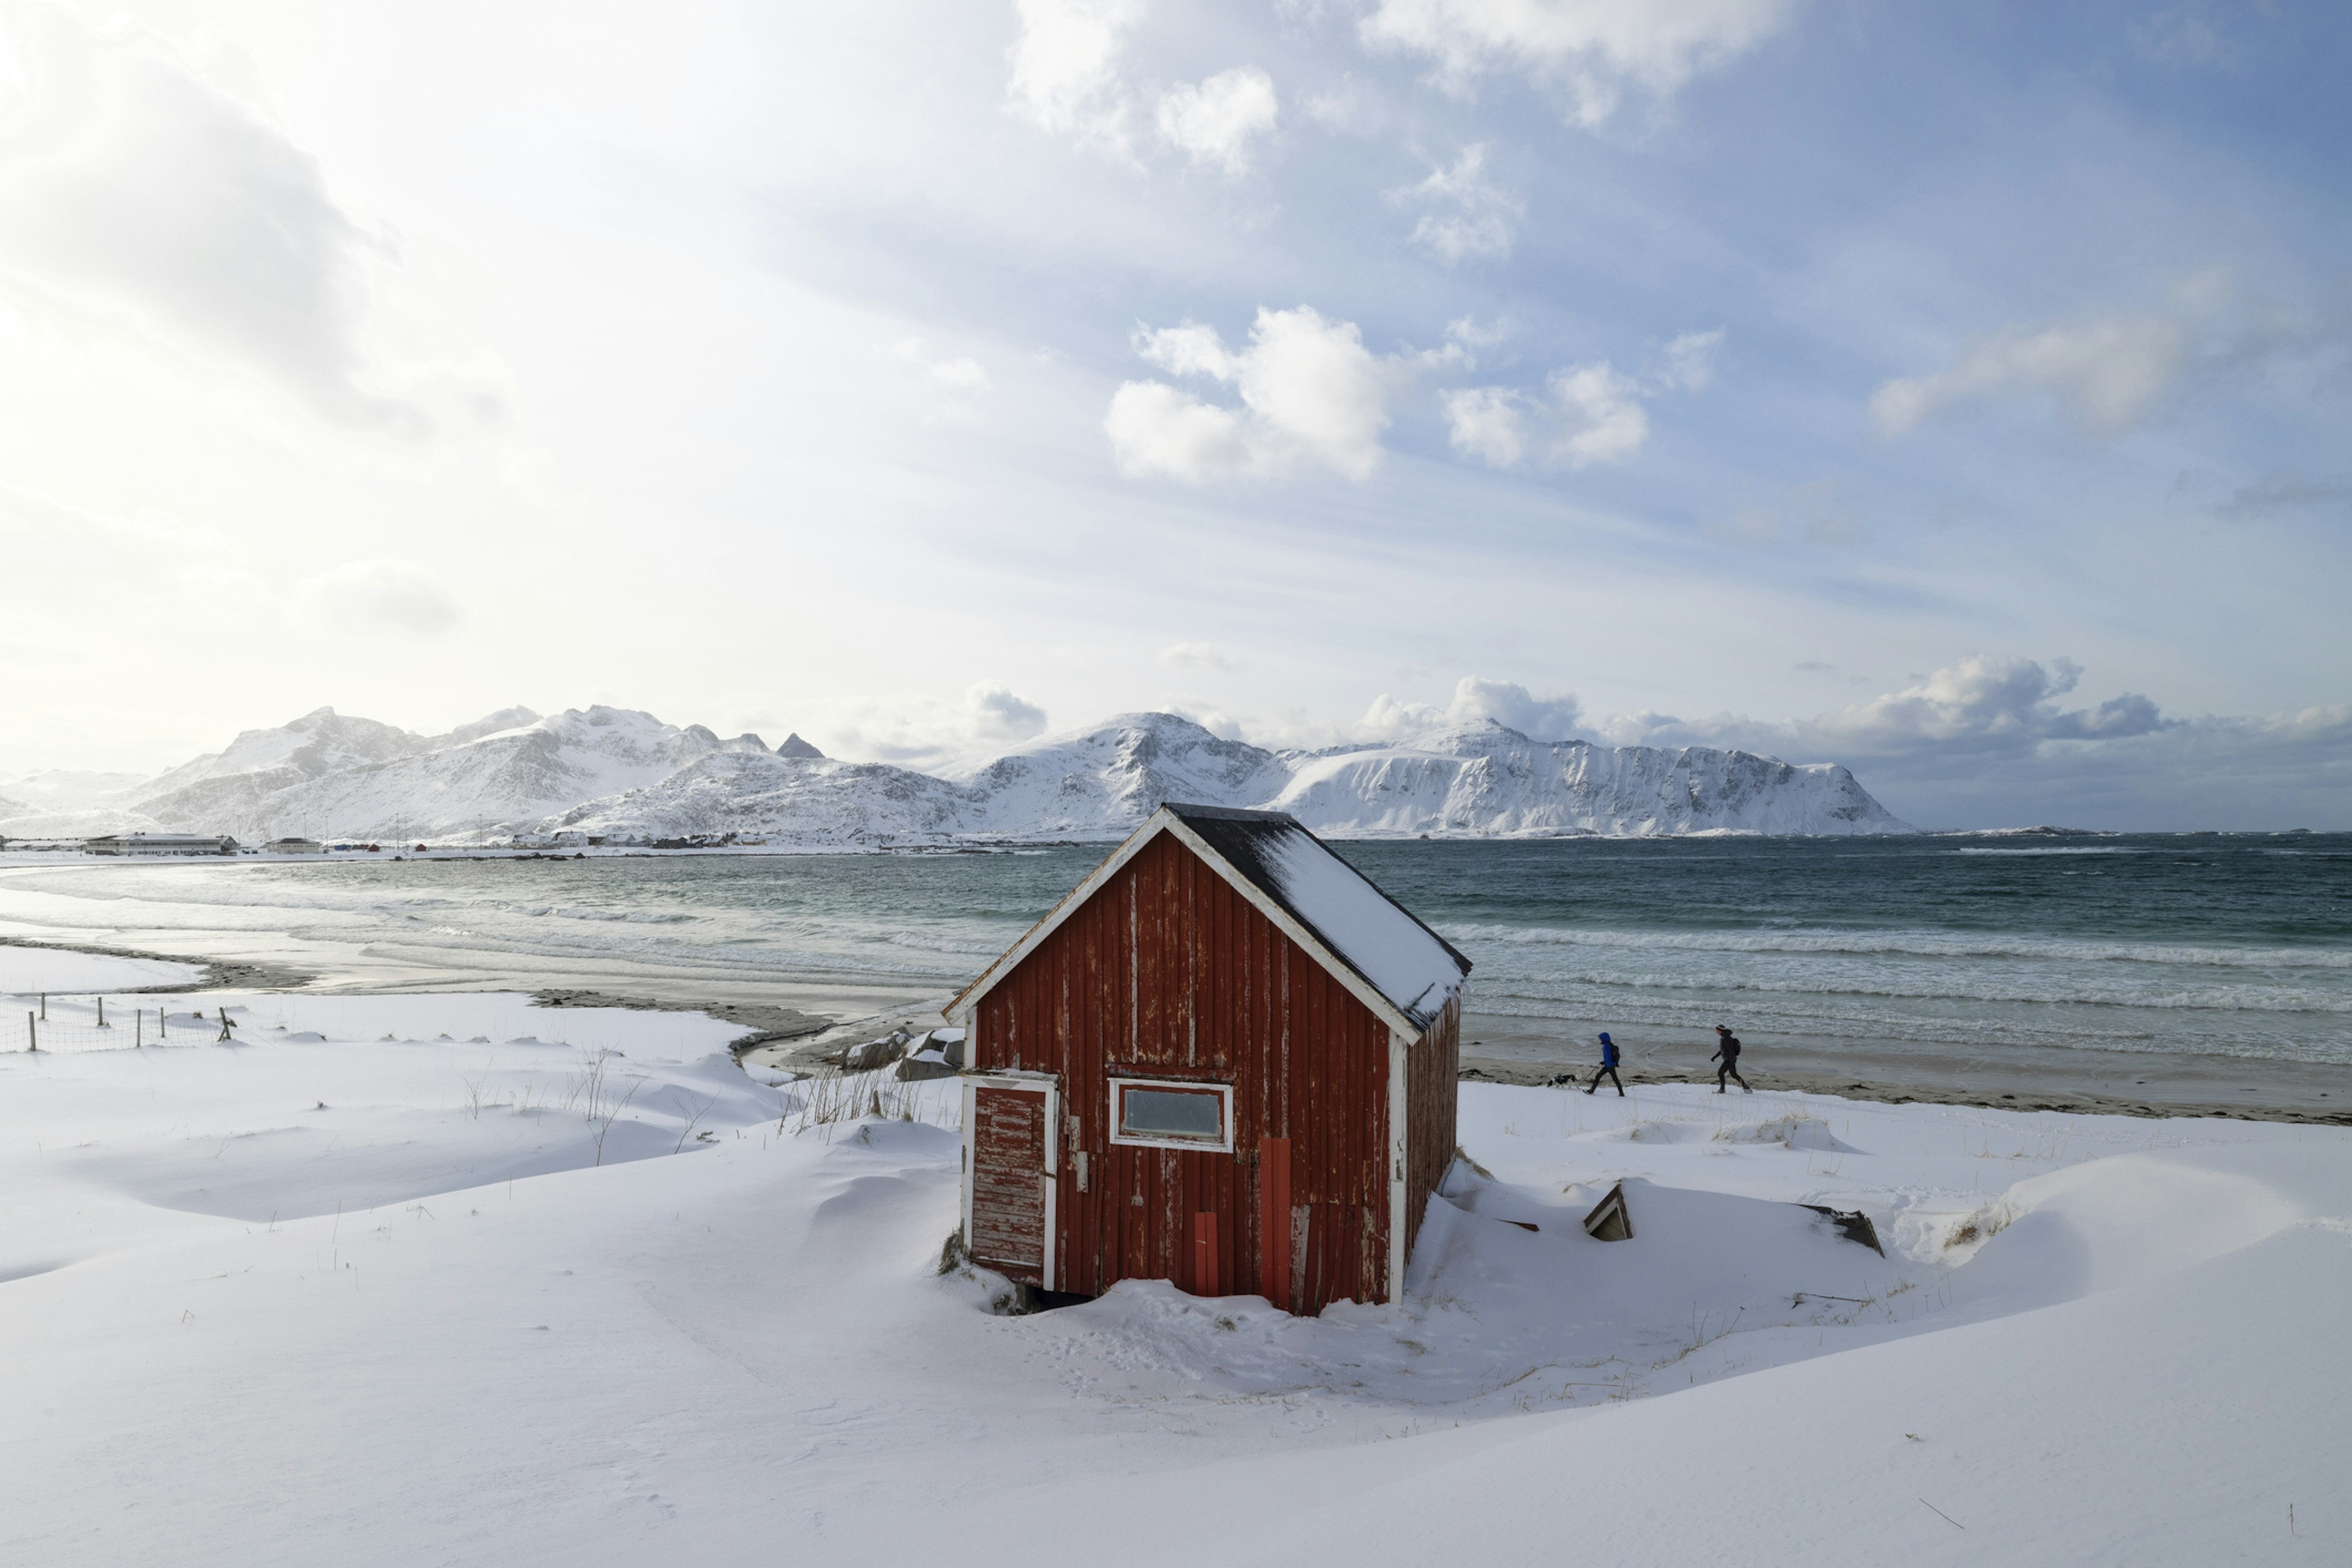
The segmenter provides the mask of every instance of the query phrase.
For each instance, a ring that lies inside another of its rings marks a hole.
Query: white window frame
[[[1114,1078],[1109,1080],[1108,1126],[1110,1142],[1117,1145],[1230,1153],[1234,1151],[1235,1131],[1233,1085],[1192,1079],[1168,1079],[1136,1078]],[[1144,1135],[1128,1135],[1121,1132],[1120,1096],[1125,1089],[1137,1088],[1215,1094],[1219,1095],[1222,1134],[1220,1141]]]

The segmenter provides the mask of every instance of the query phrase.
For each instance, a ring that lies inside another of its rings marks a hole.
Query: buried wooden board
[[[1824,1216],[1837,1229],[1843,1238],[1867,1247],[1884,1258],[1885,1252],[1873,1223],[1867,1215],[1858,1211],[1838,1211],[1824,1205],[1799,1205]]]
[[[1621,1182],[1582,1219],[1583,1227],[1589,1235],[1605,1242],[1632,1239],[1634,1233]]]

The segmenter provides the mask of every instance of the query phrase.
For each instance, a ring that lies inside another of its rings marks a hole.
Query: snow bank
[[[1290,1562],[1417,1552],[1449,1561],[2011,1563],[2341,1561],[2352,1536],[2341,1472],[2342,1300],[2352,1289],[2352,1140],[2336,1129],[1995,1112],[1640,1087],[1627,1099],[1465,1084],[1459,1166],[1433,1210],[1405,1301],[1292,1320],[1252,1298],[1202,1300],[1141,1280],[1072,1310],[1013,1319],[988,1277],[937,1273],[959,1206],[954,1082],[900,1085],[916,1117],[780,1131],[808,1084],[753,1084],[723,1054],[727,1026],[691,1015],[532,1009],[519,997],[251,997],[241,1047],[0,1057],[0,1322],[12,1396],[0,1405],[0,1549],[22,1563],[629,1563],[740,1554],[839,1563],[1035,1559],[1041,1519],[1115,1537],[1124,1560]],[[582,1081],[600,1055],[622,1092],[599,1163]],[[1576,1222],[1622,1181],[1635,1238],[1595,1243]],[[1804,1204],[1864,1211],[1892,1242],[1886,1258],[1842,1238]],[[2007,1225],[1954,1243],[1971,1217],[2000,1208]]]

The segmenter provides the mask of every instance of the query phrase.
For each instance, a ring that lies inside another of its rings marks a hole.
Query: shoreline
[[[1759,1092],[1799,1092],[1893,1104],[1921,1102],[1998,1110],[2159,1118],[2208,1117],[2313,1125],[2352,1125],[2352,1068],[2266,1058],[2210,1058],[2150,1053],[2088,1062],[2089,1053],[2031,1047],[1983,1048],[1795,1040],[1748,1031],[1742,1069]],[[108,994],[173,994],[221,991],[351,995],[518,992],[546,1009],[596,1007],[703,1014],[745,1030],[729,1047],[739,1065],[763,1052],[768,1066],[803,1070],[848,1037],[898,1026],[939,1027],[941,992],[874,980],[634,974],[591,977],[564,963],[537,973],[414,974],[319,987],[322,971],[275,961],[163,952],[147,948],[0,934],[0,946],[187,965],[203,973],[186,983],[110,988]],[[1636,1027],[1472,1012],[1463,1016],[1461,1061],[1463,1081],[1546,1087],[1570,1074],[1580,1087],[1591,1080],[1596,1027],[1611,1026],[1626,1058],[1620,1072],[1627,1086],[1708,1083],[1711,1043]]]
[[[1900,1103],[1917,1101],[2013,1110],[2050,1110],[2161,1118],[2205,1116],[2352,1126],[2352,1068],[2268,1058],[2195,1057],[2177,1054],[2102,1053],[2021,1047],[1998,1048],[1818,1042],[1739,1029],[1737,1017],[1729,1020],[1743,1039],[1742,1074],[1758,1088]],[[1471,1080],[1542,1086],[1571,1073],[1580,1086],[1590,1084],[1598,1063],[1597,1029],[1609,1026],[1623,1055],[1619,1072],[1626,1083],[1713,1083],[1712,1041],[1651,1029],[1465,1012],[1462,1026],[1462,1074]]]
[[[194,967],[205,972],[200,978],[187,983],[109,988],[107,994],[178,994],[201,990],[302,990],[317,978],[313,973],[289,965],[261,961],[197,957],[109,945],[63,942],[0,934],[0,947],[76,953]]]

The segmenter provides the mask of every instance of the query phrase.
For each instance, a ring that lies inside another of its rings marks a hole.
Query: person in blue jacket
[[[1608,1032],[1602,1032],[1597,1037],[1602,1051],[1601,1065],[1596,1072],[1591,1084],[1585,1092],[1589,1095],[1595,1093],[1604,1075],[1615,1085],[1621,1097],[1624,1097],[1625,1091],[1617,1071],[1620,1057],[1619,1050]]]

